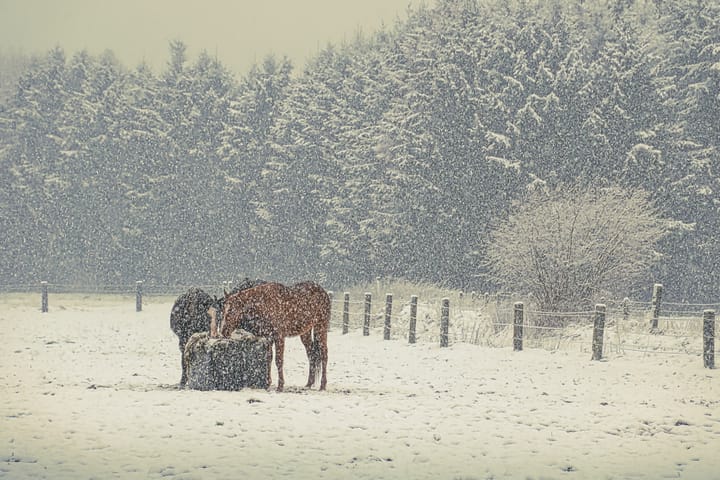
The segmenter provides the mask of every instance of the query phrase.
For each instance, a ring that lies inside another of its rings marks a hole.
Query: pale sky
[[[108,0],[0,0],[0,52],[44,53],[57,45],[62,46],[68,57],[85,48],[92,54],[98,54],[107,49],[111,49],[125,66],[134,69],[143,59],[158,73],[169,59],[169,41],[182,40],[188,47],[188,59],[193,62],[201,50],[205,49],[236,74],[245,74],[254,62],[260,62],[267,54],[288,55],[299,71],[307,59],[330,42],[336,44],[344,39],[351,40],[358,30],[368,33],[375,31],[381,24],[392,25],[397,18],[406,19],[408,6],[433,5],[433,0]]]

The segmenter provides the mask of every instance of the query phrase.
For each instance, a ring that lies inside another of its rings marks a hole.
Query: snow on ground
[[[171,300],[148,304],[137,314],[133,301],[101,301],[77,296],[51,299],[50,313],[40,313],[38,307],[0,297],[0,478],[96,479],[236,479],[467,479],[506,478],[605,479],[720,478],[720,390],[717,370],[704,370],[701,359],[691,355],[651,356],[629,353],[600,362],[590,361],[587,351],[527,349],[523,352],[461,344],[442,349],[434,343],[407,344],[404,340],[384,341],[376,332],[365,338],[358,329],[343,337],[336,329],[330,336],[329,391],[303,390],[308,365],[299,339],[286,342],[286,392],[247,390],[236,392],[205,392],[174,389],[181,373],[176,339],[168,326]]]

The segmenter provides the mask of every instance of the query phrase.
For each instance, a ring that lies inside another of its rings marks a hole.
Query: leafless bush
[[[533,191],[523,202],[519,202],[506,221],[495,230],[489,243],[487,259],[488,270],[504,288],[532,293],[539,309],[548,313],[590,308],[601,296],[624,295],[629,284],[646,272],[662,256],[656,247],[660,239],[683,224],[662,217],[645,191],[615,188],[583,189],[577,188],[560,188],[553,191]]]

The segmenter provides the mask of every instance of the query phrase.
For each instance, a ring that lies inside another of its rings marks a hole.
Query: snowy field
[[[343,337],[336,329],[331,332],[328,392],[302,390],[308,365],[299,339],[286,342],[286,391],[200,392],[173,388],[181,375],[176,340],[168,325],[172,300],[151,299],[138,314],[132,298],[110,300],[89,296],[51,297],[50,313],[39,313],[39,300],[32,296],[0,296],[0,359],[0,478],[96,479],[306,479],[634,479],[720,479],[720,391],[718,371],[704,369],[700,357],[689,355],[648,356],[629,352],[601,362],[590,362],[588,351],[492,348],[458,343],[441,350],[434,342],[409,345],[403,340],[383,341],[381,334],[364,337],[358,329]]]

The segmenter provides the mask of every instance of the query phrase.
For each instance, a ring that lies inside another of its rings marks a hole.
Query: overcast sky
[[[218,57],[225,66],[239,74],[245,73],[255,61],[260,62],[267,54],[288,55],[297,68],[301,69],[306,60],[329,42],[338,43],[345,39],[351,40],[359,29],[369,34],[383,24],[392,25],[396,18],[406,19],[408,5],[434,5],[432,0],[119,0],[0,0],[0,49],[6,52],[44,53],[56,45],[62,46],[68,56],[84,48],[94,55],[106,49],[112,49],[125,66],[134,67],[144,60],[158,73],[168,60],[168,45],[171,40],[181,40],[188,45],[188,57],[193,61],[202,49]]]

